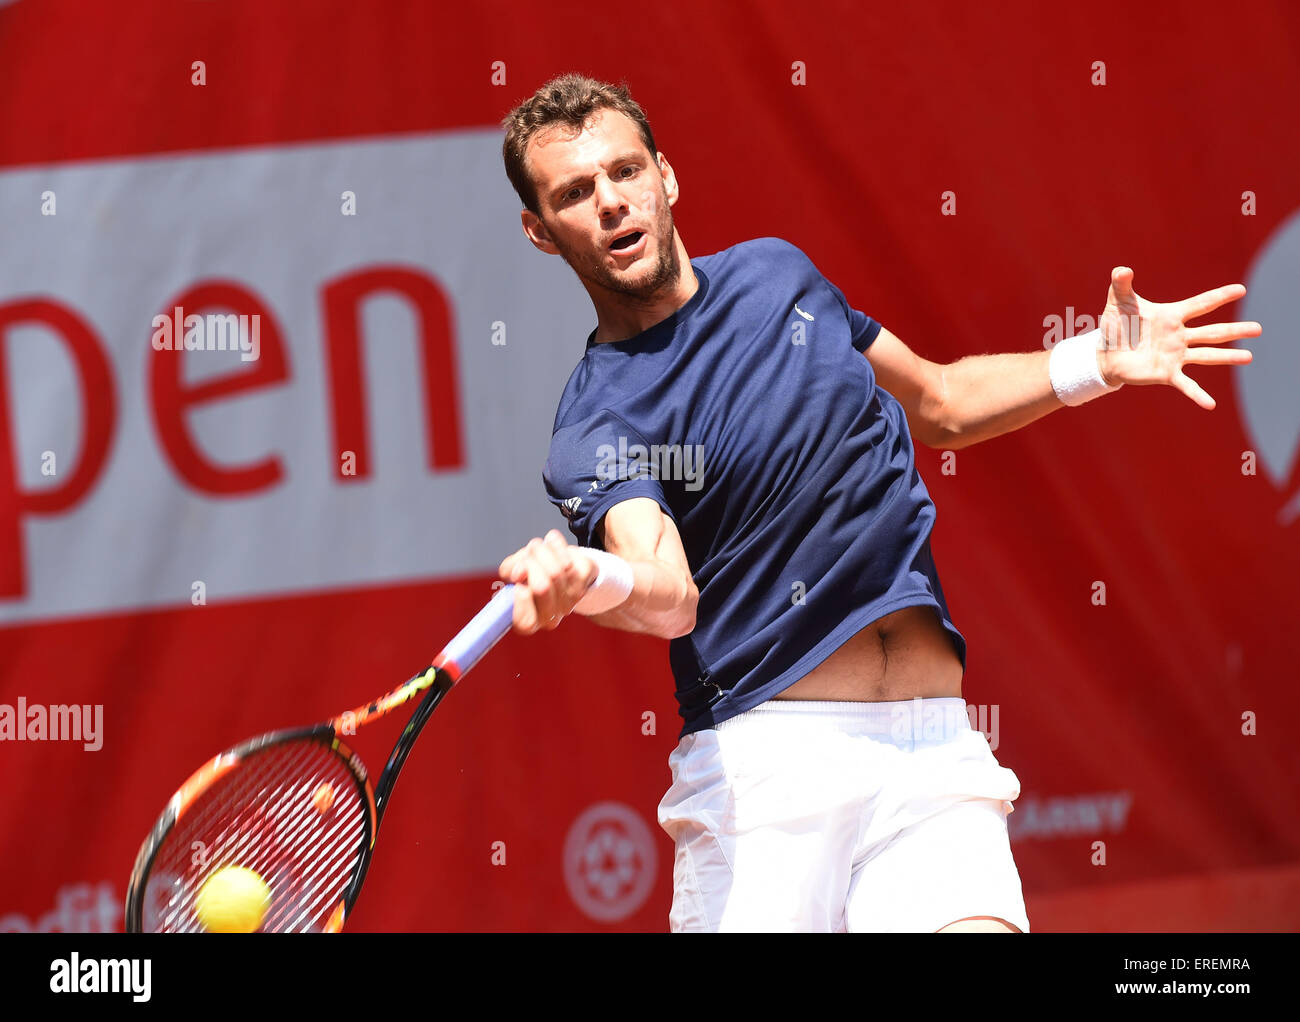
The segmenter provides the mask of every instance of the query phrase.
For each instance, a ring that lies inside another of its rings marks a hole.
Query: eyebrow
[[[556,198],[561,197],[575,185],[588,179],[590,175],[584,174],[576,174],[567,179],[553,190],[552,195]],[[628,151],[613,157],[609,162],[609,166],[614,166],[634,160],[644,160],[644,151]]]

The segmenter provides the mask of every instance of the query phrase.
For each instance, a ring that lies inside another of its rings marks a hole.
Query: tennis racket
[[[126,932],[204,932],[196,902],[210,876],[233,866],[254,871],[269,891],[260,923],[260,932],[338,932],[354,906],[371,861],[377,833],[400,770],[425,724],[446,693],[510,630],[513,615],[514,585],[505,585],[423,671],[375,701],[311,727],[271,732],[233,747],[202,765],[174,794],[138,853],[127,889]],[[362,760],[340,738],[424,694],[394,747],[374,789]]]

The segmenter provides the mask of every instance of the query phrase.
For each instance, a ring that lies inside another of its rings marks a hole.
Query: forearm
[[[517,585],[514,621],[515,629],[526,634],[553,629],[570,613],[577,613],[605,627],[673,639],[694,630],[698,593],[674,521],[649,497],[633,497],[616,504],[598,525],[594,540],[605,548],[570,547],[558,530],[551,529],[544,540],[536,538],[503,560],[499,569],[500,579]]]
[[[628,561],[633,573],[633,589],[624,602],[612,610],[588,616],[590,620],[602,626],[630,632],[649,634],[671,639],[687,634],[694,629],[698,593],[691,577],[676,565],[656,559]]]
[[[1016,430],[1064,406],[1054,391],[1049,375],[1050,349],[1036,352],[969,356],[940,368],[941,410],[939,418],[940,436],[934,446],[946,449],[958,449]]]

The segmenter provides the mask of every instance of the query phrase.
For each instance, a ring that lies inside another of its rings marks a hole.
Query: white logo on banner
[[[211,604],[260,596],[494,571],[503,556],[560,523],[541,482],[556,406],[595,318],[589,300],[563,260],[539,254],[521,233],[518,200],[503,175],[499,129],[422,136],[132,158],[0,172],[0,219],[24,240],[0,250],[0,581],[0,622],[189,604],[197,581]],[[214,315],[248,327],[255,344],[209,344]],[[363,216],[340,216],[337,197],[346,187],[369,193]],[[59,194],[59,216],[42,219],[31,197],[51,188]],[[511,344],[492,344],[493,324],[509,323]]]
[[[1102,833],[1119,833],[1124,832],[1134,797],[1129,790],[1077,795],[1040,797],[1033,795],[1024,796],[1014,803],[1015,812],[1007,818],[1009,839],[1013,842],[1035,839],[1052,839]]]
[[[575,903],[590,918],[603,923],[617,922],[636,912],[644,903],[654,886],[657,867],[657,850],[649,827],[633,809],[618,802],[600,802],[592,805],[577,818],[569,830],[564,846],[564,872],[567,888]]]
[[[1300,449],[1300,400],[1295,389],[1300,377],[1300,349],[1294,325],[1300,317],[1300,292],[1296,291],[1300,275],[1300,209],[1292,214],[1262,247],[1245,281],[1248,291],[1240,313],[1232,319],[1260,322],[1264,331],[1260,338],[1237,342],[1237,346],[1249,348],[1256,356],[1250,368],[1232,372],[1246,431],[1264,469],[1285,502],[1278,515],[1279,524],[1287,525],[1300,515],[1300,488],[1294,493],[1286,493],[1287,484],[1295,475],[1297,453]]]

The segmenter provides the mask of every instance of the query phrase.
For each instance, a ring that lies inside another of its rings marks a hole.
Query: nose
[[[602,175],[595,180],[594,190],[598,206],[599,215],[603,218],[609,217],[628,210],[626,202],[612,180],[606,176]]]

